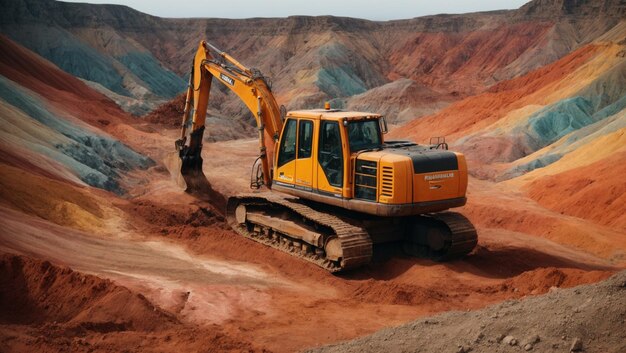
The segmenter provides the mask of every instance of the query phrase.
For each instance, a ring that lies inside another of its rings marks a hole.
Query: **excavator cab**
[[[333,205],[349,210],[380,216],[407,216],[442,211],[465,204],[465,195],[467,184],[467,171],[465,159],[462,154],[405,141],[385,141],[386,124],[384,118],[377,114],[326,109],[289,111],[280,137],[274,172],[273,189],[281,192],[322,203]]]
[[[326,117],[324,115],[328,110],[293,111],[288,113],[280,138],[274,170],[274,184],[280,187],[291,188],[307,192],[323,193],[343,196],[344,179],[346,174],[345,161],[349,160],[349,151],[346,128],[339,119]]]

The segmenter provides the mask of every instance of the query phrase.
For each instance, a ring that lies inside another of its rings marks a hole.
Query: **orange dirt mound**
[[[362,300],[368,302],[391,304],[410,305],[414,305],[418,304],[422,305],[427,303],[434,304],[438,302],[446,301],[450,295],[444,291],[412,285],[400,283],[396,283],[393,281],[379,281],[371,279],[362,283],[355,288],[353,294],[356,299]]]
[[[586,271],[578,269],[559,269],[553,268],[542,268],[525,272],[520,275],[505,281],[500,286],[500,290],[518,292],[522,294],[529,294],[533,295],[547,293],[552,287],[561,288],[567,288],[601,281],[611,276],[614,272],[604,271]]]
[[[568,263],[565,259],[559,259],[547,254],[535,253],[521,249],[511,250],[527,257],[530,263],[517,261],[507,262],[500,258],[499,252],[504,252],[504,256],[511,257],[510,253],[503,249],[487,249],[481,246],[475,254],[469,256],[463,263],[430,265],[430,269],[420,269],[416,267],[409,269],[398,277],[385,280],[369,279],[355,283],[351,296],[358,300],[373,303],[420,306],[426,305],[430,310],[439,311],[471,307],[477,302],[485,303],[513,297],[546,293],[552,287],[564,288],[601,281],[609,277],[615,271],[602,269],[596,270],[566,267],[577,264]],[[450,269],[468,272],[477,272],[494,277],[502,277],[501,282],[495,286],[488,280],[468,280],[462,276],[450,273]],[[552,263],[558,267],[541,267],[541,264]],[[498,273],[497,267],[504,269]],[[402,261],[395,260],[399,265]],[[429,262],[420,261],[425,264]]]
[[[144,120],[170,128],[180,128],[181,121],[186,98],[186,94],[182,94],[159,106],[144,117]]]
[[[127,212],[133,215],[134,222],[143,221],[147,227],[160,228],[164,229],[170,227],[174,228],[185,227],[190,227],[194,228],[211,226],[219,222],[223,222],[224,218],[209,205],[205,203],[201,205],[161,205],[148,200],[137,200],[128,205],[123,206]]]
[[[98,277],[79,273],[68,268],[55,265],[50,262],[4,253],[0,258],[0,352],[58,352],[62,351],[81,352],[120,352],[124,351],[143,352],[199,351],[242,352],[264,351],[249,343],[247,337],[233,338],[217,325],[197,326],[179,321],[176,315],[165,311],[154,305],[142,295]]]
[[[592,164],[554,175],[547,176],[534,181],[527,186],[528,195],[542,205],[555,211],[582,218],[626,232],[626,187],[624,180],[626,173],[626,153],[618,153],[618,154]]]
[[[56,266],[47,261],[35,260],[18,256],[5,254],[0,257],[0,321],[10,324],[39,324],[47,322],[66,323],[74,327],[97,331],[115,331],[138,330],[147,331],[166,327],[176,322],[174,318],[153,305],[143,296],[132,292],[109,281],[93,276],[78,273],[69,268]]]

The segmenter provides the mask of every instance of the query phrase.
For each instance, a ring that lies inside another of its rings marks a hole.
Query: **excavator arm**
[[[201,41],[195,56],[191,70],[184,111],[180,139],[174,142],[182,162],[180,172],[188,185],[191,178],[202,172],[202,141],[205,129],[206,113],[209,101],[211,84],[214,78],[235,93],[249,109],[255,118],[259,132],[259,157],[263,174],[263,183],[271,189],[271,168],[274,158],[275,145],[278,140],[283,123],[279,107],[265,78],[259,70],[247,68],[229,55],[205,41]],[[217,53],[215,58],[211,52]]]

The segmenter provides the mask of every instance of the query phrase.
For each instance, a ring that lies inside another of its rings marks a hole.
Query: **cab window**
[[[348,124],[348,131],[350,151],[353,152],[369,149],[376,149],[381,147],[380,128],[378,120],[360,120],[358,121],[350,121]]]
[[[310,158],[312,150],[313,126],[313,122],[308,120],[302,120],[299,122],[298,145],[298,159],[306,158]]]
[[[318,159],[328,181],[332,186],[341,187],[343,183],[343,158],[341,140],[338,123],[331,121],[322,121],[320,130]]]
[[[288,119],[285,126],[279,150],[278,167],[280,167],[289,162],[295,159],[296,155],[296,121],[292,119]]]

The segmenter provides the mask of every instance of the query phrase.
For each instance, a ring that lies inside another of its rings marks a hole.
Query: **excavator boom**
[[[229,55],[205,41],[201,41],[192,64],[184,111],[180,139],[174,142],[181,161],[180,172],[187,185],[193,184],[192,179],[202,172],[202,161],[201,152],[211,85],[214,78],[234,92],[248,108],[256,120],[259,132],[259,158],[262,169],[262,183],[271,188],[271,166],[274,158],[275,144],[279,137],[282,121],[279,107],[272,93],[268,81],[259,70],[247,68]]]

